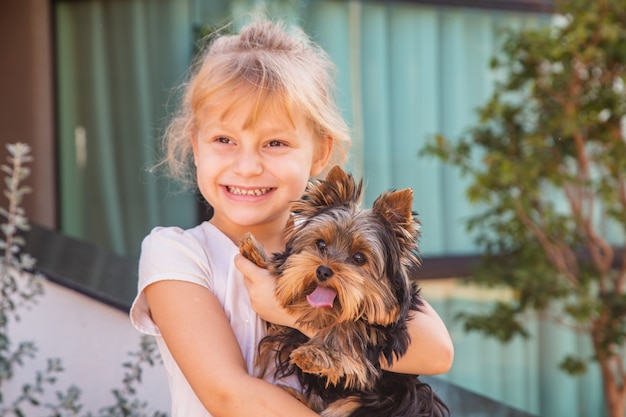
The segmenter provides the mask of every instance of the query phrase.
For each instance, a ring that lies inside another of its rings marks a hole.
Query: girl
[[[187,86],[180,114],[170,125],[166,135],[167,151],[166,162],[172,174],[179,179],[191,174],[202,195],[213,209],[212,219],[188,230],[172,227],[157,227],[143,241],[139,268],[139,293],[131,309],[131,320],[138,331],[155,336],[167,371],[171,392],[173,417],[226,416],[312,416],[317,415],[280,388],[255,376],[254,359],[258,343],[265,333],[265,321],[295,327],[294,321],[277,303],[274,297],[274,278],[238,254],[237,242],[249,230],[270,253],[284,250],[282,233],[290,214],[290,202],[300,197],[310,177],[324,174],[331,165],[344,162],[349,141],[348,130],[332,98],[331,62],[323,51],[308,40],[302,31],[294,29],[290,32],[282,25],[265,21],[254,21],[242,29],[240,34],[217,37],[200,59]],[[447,330],[437,314],[428,306],[410,322],[413,341],[407,354],[391,366],[392,371],[416,374],[435,374],[448,371],[452,361],[452,346]]]

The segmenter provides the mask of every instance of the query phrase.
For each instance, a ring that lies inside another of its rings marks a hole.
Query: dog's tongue
[[[307,296],[307,300],[312,307],[323,307],[332,308],[334,300],[337,294],[335,290],[330,288],[321,286],[317,286],[313,292]]]

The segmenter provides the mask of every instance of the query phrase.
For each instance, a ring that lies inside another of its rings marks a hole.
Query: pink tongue
[[[312,307],[323,307],[332,308],[334,300],[337,294],[335,290],[330,288],[321,286],[317,286],[315,290],[311,294],[307,296],[307,300]]]

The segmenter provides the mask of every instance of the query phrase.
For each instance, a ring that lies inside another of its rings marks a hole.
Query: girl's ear
[[[332,137],[327,135],[320,139],[316,146],[315,152],[313,156],[313,162],[311,168],[311,176],[317,176],[322,172],[329,162],[332,154],[333,146],[334,142]]]

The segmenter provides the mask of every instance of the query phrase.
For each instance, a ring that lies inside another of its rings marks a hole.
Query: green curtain
[[[414,208],[418,211],[422,224],[421,247],[425,257],[475,253],[474,238],[465,231],[464,219],[475,210],[465,198],[466,183],[459,173],[435,160],[422,158],[417,153],[432,134],[441,133],[453,140],[478,121],[475,109],[487,100],[498,75],[489,70],[488,61],[497,51],[501,28],[520,28],[549,22],[548,16],[529,13],[494,11],[473,8],[441,7],[394,2],[360,2],[310,1],[305,24],[308,30],[328,50],[339,69],[339,100],[355,132],[355,149],[352,154],[351,168],[365,177],[367,185],[365,203],[369,205],[379,193],[387,189],[410,187],[415,191]],[[505,345],[476,333],[467,334],[455,319],[456,313],[479,311],[498,299],[476,297],[466,294],[464,286],[456,286],[454,291],[429,299],[449,326],[455,342],[455,362],[451,371],[442,378],[520,409],[541,416],[599,416],[604,414],[600,374],[597,367],[592,367],[584,377],[572,378],[557,368],[566,353],[590,354],[591,350],[587,339],[566,329],[530,317],[532,336],[529,340],[517,340]]]
[[[491,304],[501,299],[501,293],[485,296],[460,283],[451,289],[450,283],[434,284],[427,282],[424,295],[442,317],[453,337],[455,348],[455,360],[451,370],[441,378],[516,408],[542,417],[563,416],[585,417],[606,415],[605,411],[600,370],[597,365],[590,366],[585,375],[573,377],[558,369],[558,365],[568,353],[588,358],[592,353],[590,341],[586,336],[577,334],[564,326],[553,324],[529,315],[527,322],[530,335],[528,339],[517,338],[505,344],[475,332],[467,333],[455,318],[458,313],[474,313],[484,311]],[[444,291],[436,288],[444,286]]]
[[[517,27],[536,23],[543,18],[533,14],[415,5],[406,3],[283,0],[268,3],[269,14],[301,23],[330,54],[337,65],[338,99],[354,131],[354,143],[349,167],[366,181],[366,205],[385,189],[411,187],[415,192],[415,207],[423,224],[422,252],[426,256],[475,253],[473,236],[465,232],[464,219],[473,209],[464,197],[465,182],[454,170],[435,160],[417,156],[427,137],[439,132],[453,139],[477,120],[473,110],[485,101],[491,91],[495,75],[487,69],[488,61],[496,51],[498,26]],[[159,134],[175,96],[172,90],[182,79],[192,56],[195,30],[204,24],[219,26],[250,11],[266,7],[263,1],[120,0],[58,2],[56,8],[60,114],[62,228],[70,235],[89,240],[123,254],[136,255],[139,238],[157,224],[192,225],[196,220],[196,198],[190,193],[178,194],[175,187],[146,173],[145,169],[155,161]]]
[[[492,11],[484,9],[428,6],[404,3],[311,1],[306,23],[339,65],[342,103],[354,127],[357,144],[353,160],[354,170],[363,174],[367,184],[365,200],[368,204],[385,189],[411,187],[415,193],[415,207],[422,222],[422,250],[425,257],[475,253],[474,237],[465,231],[464,220],[474,209],[464,196],[466,182],[452,169],[431,158],[422,158],[417,155],[428,138],[439,132],[453,139],[478,120],[474,111],[491,93],[495,75],[489,71],[488,64],[498,45],[498,31],[500,27],[520,27],[536,24],[546,18],[535,14]]]
[[[366,205],[385,189],[411,187],[415,190],[415,207],[423,224],[422,250],[424,257],[476,252],[472,237],[465,232],[464,219],[474,210],[463,196],[466,183],[460,174],[432,159],[419,158],[418,153],[429,136],[439,132],[453,139],[478,120],[473,110],[487,100],[497,75],[488,70],[488,63],[498,46],[500,27],[522,27],[546,22],[546,16],[527,13],[378,1],[218,0],[76,0],[56,2],[57,57],[62,223],[63,232],[128,256],[137,256],[141,240],[154,225],[190,226],[198,222],[198,199],[193,192],[180,192],[175,184],[146,172],[158,156],[158,139],[176,97],[175,87],[182,81],[193,54],[194,37],[201,25],[219,26],[254,9],[268,8],[270,15],[298,22],[328,51],[337,65],[338,101],[355,133],[349,168],[366,180]],[[494,300],[476,299],[459,290],[431,300],[450,327],[456,346],[456,364],[443,378],[540,416],[602,416],[602,394],[597,368],[582,378],[570,378],[555,368],[563,352],[589,352],[586,340],[569,332],[532,319],[533,338],[504,345],[475,334],[466,334],[453,319],[457,312],[478,310]]]
[[[138,256],[141,240],[153,227],[174,225],[185,227],[195,225],[204,214],[198,197],[193,190],[180,190],[178,184],[148,172],[159,158],[159,140],[168,117],[177,102],[177,88],[183,80],[194,53],[194,44],[202,25],[218,27],[256,8],[265,8],[263,1],[199,0],[56,0],[55,5],[57,65],[61,228],[64,233],[129,257]],[[271,16],[292,20],[302,14],[303,4],[296,0],[277,0],[267,7]]]
[[[55,6],[58,87],[61,209],[61,225],[64,233],[94,243],[123,255],[137,256],[142,238],[155,226],[176,224],[189,227],[197,221],[196,198],[193,192],[182,193],[176,186],[147,172],[157,160],[159,146],[158,139],[175,95],[174,87],[182,80],[193,50],[192,32],[189,26],[190,6],[186,0],[177,1],[107,0],[109,1],[59,2]]]

